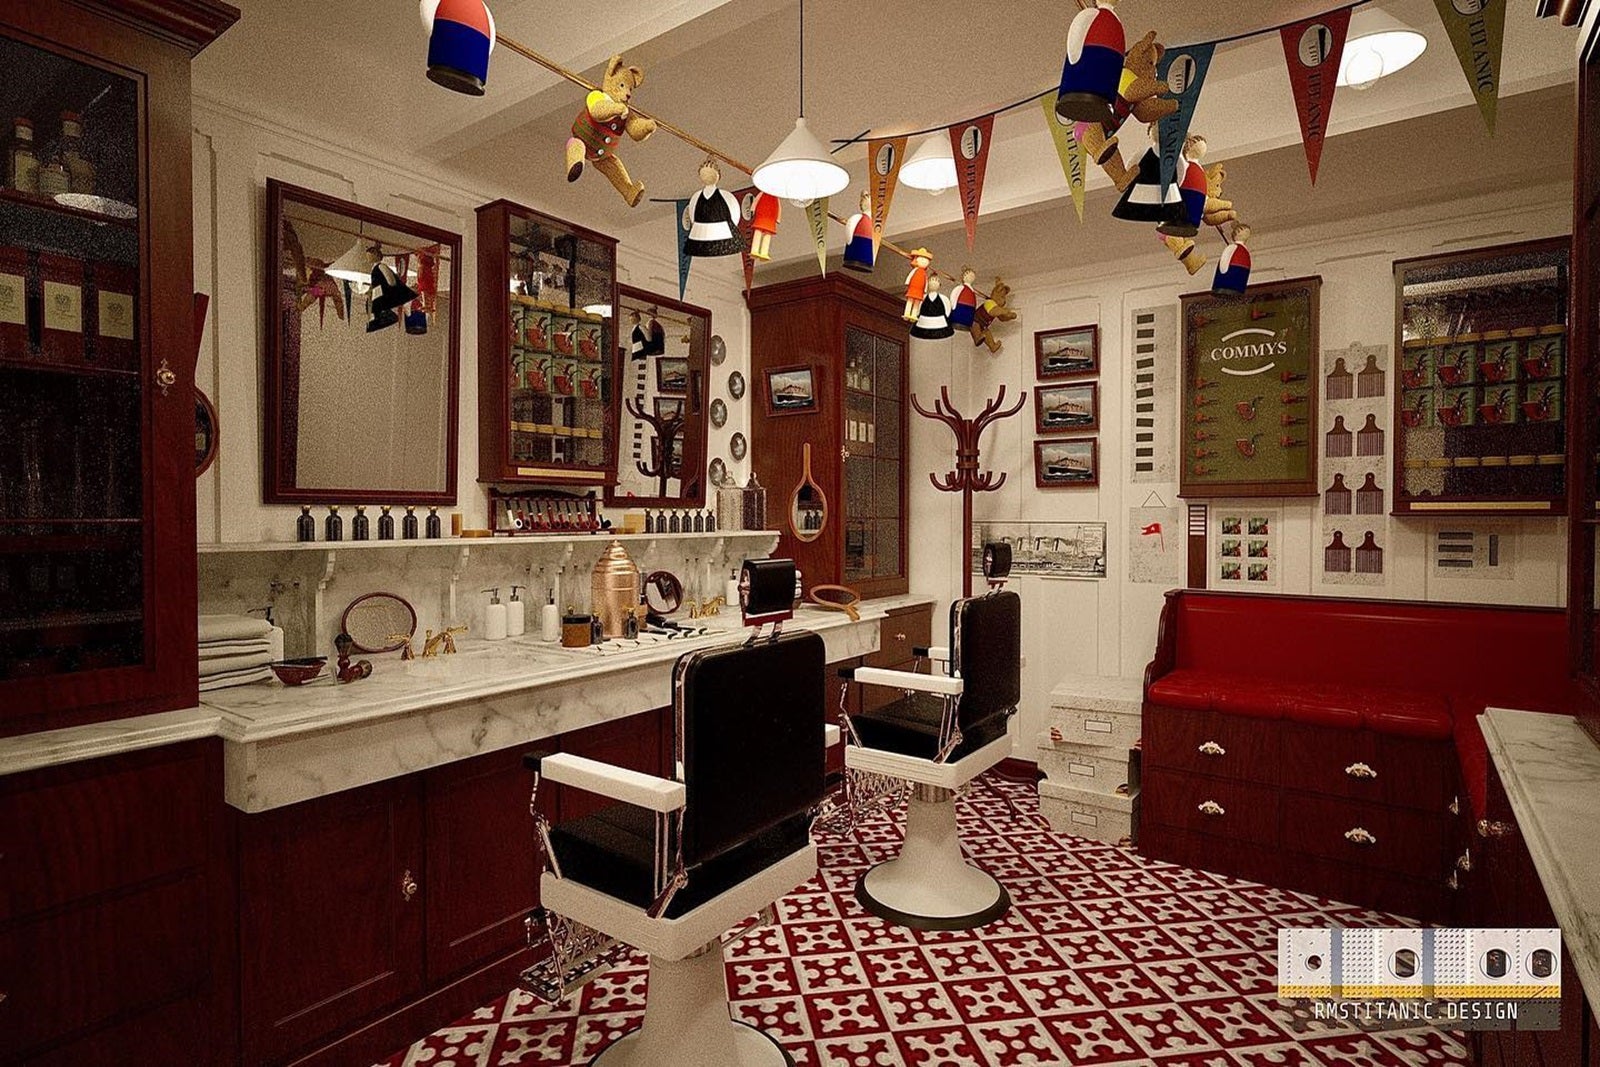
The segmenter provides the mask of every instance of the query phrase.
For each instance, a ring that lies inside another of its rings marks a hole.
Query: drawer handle
[[[1204,815],[1214,817],[1220,817],[1226,814],[1223,806],[1213,800],[1206,800],[1198,805],[1197,810]]]
[[[416,895],[419,890],[419,885],[408,868],[403,873],[400,884],[402,899],[406,902],[410,902]]]
[[[1450,815],[1460,815],[1460,809],[1459,796],[1455,795],[1446,807]]]
[[[1345,767],[1345,774],[1354,779],[1371,780],[1377,777],[1375,770],[1369,765],[1363,762],[1357,762]]]
[[[1446,886],[1449,890],[1456,891],[1460,889],[1460,880],[1458,874],[1453,870],[1445,881]]]
[[[1469,873],[1473,868],[1473,863],[1469,849],[1463,852],[1457,860],[1455,865],[1456,869],[1463,873]]]
[[[895,641],[900,642],[905,642],[908,636],[903,632],[898,632],[893,635]]]
[[[1226,754],[1226,749],[1219,743],[1209,740],[1199,745],[1197,751],[1203,755],[1215,757],[1220,757]]]
[[[1063,743],[1065,739],[1061,728],[1057,725],[1052,725],[1049,730],[1049,734],[1051,742],[1057,744]]]
[[[1480,837],[1487,838],[1503,838],[1513,833],[1515,828],[1512,824],[1500,820],[1480,819],[1477,824],[1477,831]]]
[[[1358,826],[1346,831],[1344,836],[1347,841],[1360,846],[1371,846],[1377,844],[1377,839],[1370,831]]]

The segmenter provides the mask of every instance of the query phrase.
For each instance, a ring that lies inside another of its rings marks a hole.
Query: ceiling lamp
[[[944,130],[927,137],[901,169],[899,181],[907,186],[937,194],[957,185],[957,173],[950,138]]]
[[[800,1],[799,91],[799,114],[794,129],[762,164],[755,168],[752,178],[757,189],[779,198],[805,203],[838,193],[849,184],[849,173],[835,161],[826,148],[808,128],[804,116],[804,0]]]
[[[359,238],[351,248],[326,268],[324,274],[343,281],[364,285],[369,283],[373,269],[379,261],[381,248],[375,244],[369,245]]]
[[[1338,86],[1364,90],[1382,78],[1396,73],[1415,62],[1427,49],[1427,38],[1421,33],[1408,27],[1386,12],[1369,7],[1355,14],[1352,24],[1352,34],[1345,44],[1337,81]]]
[[[420,0],[420,16],[430,36],[427,77],[448,89],[468,95],[484,96],[490,55],[494,47],[496,32],[493,16],[483,0]]]

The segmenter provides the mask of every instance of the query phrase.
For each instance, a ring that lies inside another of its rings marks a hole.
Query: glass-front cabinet
[[[616,241],[503,200],[479,208],[479,329],[480,481],[490,483],[535,483],[600,486],[615,480],[614,310],[616,302]]]
[[[0,10],[0,125],[4,126],[0,199],[0,734],[193,704],[196,697],[194,502],[195,409],[187,60],[203,42],[172,43],[60,4],[21,4]]]
[[[904,569],[902,543],[902,383],[905,377],[905,342],[849,325],[845,327],[843,470],[845,504],[844,521],[844,578],[847,585],[900,575]]]

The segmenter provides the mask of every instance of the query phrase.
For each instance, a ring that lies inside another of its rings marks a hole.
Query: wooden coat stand
[[[684,429],[684,420],[680,415],[660,416],[645,411],[631,399],[626,399],[624,406],[628,413],[648,425],[655,434],[657,447],[653,462],[649,467],[642,461],[636,461],[636,467],[643,476],[658,480],[658,495],[665,498],[668,494],[668,484],[673,474],[672,468],[673,442]]]
[[[919,415],[945,423],[956,436],[956,468],[942,478],[930,472],[930,481],[938,491],[962,493],[963,598],[972,596],[972,567],[966,557],[970,552],[972,537],[972,502],[974,493],[996,491],[1004,485],[1008,474],[979,470],[980,437],[990,423],[1014,416],[1023,408],[1027,398],[1025,392],[1009,410],[999,411],[1006,395],[1006,387],[1002,383],[996,396],[987,402],[976,418],[966,418],[951,404],[948,386],[941,388],[941,394],[932,411],[926,410],[912,393],[910,404]]]

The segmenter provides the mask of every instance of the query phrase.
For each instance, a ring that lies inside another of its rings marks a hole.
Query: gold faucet
[[[450,627],[435,635],[431,629],[427,629],[422,654],[422,658],[430,658],[440,654],[455,654],[457,650],[454,638],[456,634],[465,633],[469,629],[466,625]]]
[[[388,636],[389,640],[400,644],[401,657],[402,661],[415,660],[415,652],[412,642],[414,634],[395,633]]]
[[[700,611],[700,617],[711,617],[719,615],[722,607],[726,605],[726,596],[719,594],[703,602]]]

